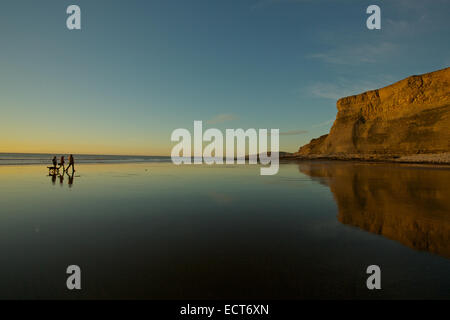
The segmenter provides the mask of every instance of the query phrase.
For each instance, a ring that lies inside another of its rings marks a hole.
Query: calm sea
[[[116,155],[97,155],[77,154],[73,154],[76,163],[114,163],[147,162],[166,162],[171,161],[171,158],[166,156],[138,156]],[[69,154],[46,154],[4,153],[0,153],[0,165],[11,165],[34,164],[47,164],[51,165],[52,159],[55,155],[59,163],[60,156],[65,156],[67,162]]]

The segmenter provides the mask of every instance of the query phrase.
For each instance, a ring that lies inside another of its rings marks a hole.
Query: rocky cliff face
[[[307,145],[300,148],[297,155],[333,155],[346,154],[375,155],[379,154],[390,155],[406,155],[422,153],[442,153],[450,151],[450,68],[416,76],[412,76],[386,87],[357,95],[343,98],[337,101],[338,114],[329,134],[313,140]]]

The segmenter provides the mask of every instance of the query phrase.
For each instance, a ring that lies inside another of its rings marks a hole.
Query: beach
[[[83,298],[90,299],[222,299],[389,298],[450,298],[448,272],[450,265],[450,192],[447,185],[450,180],[450,170],[445,167],[400,164],[327,161],[308,161],[281,164],[279,174],[272,176],[260,176],[258,165],[186,165],[176,166],[169,162],[148,161],[120,163],[76,163],[76,171],[71,179],[67,173],[63,178],[49,176],[45,164],[0,165],[0,247],[1,253],[0,298],[39,299]],[[82,290],[72,293],[65,288],[66,267],[72,264],[80,265],[83,277]],[[366,288],[366,267],[373,264],[379,265],[383,273],[381,290],[371,291]]]

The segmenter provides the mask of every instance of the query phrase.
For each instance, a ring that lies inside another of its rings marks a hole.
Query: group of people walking
[[[75,172],[74,165],[74,159],[72,154],[70,155],[68,160],[69,164],[67,168],[65,168],[65,160],[64,156],[61,156],[59,165],[58,169],[63,168],[63,172],[67,172],[71,166],[72,168],[72,172]],[[55,155],[52,160],[52,162],[54,169],[57,169],[57,159]]]

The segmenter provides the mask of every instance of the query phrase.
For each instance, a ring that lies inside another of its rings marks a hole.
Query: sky
[[[168,155],[176,143],[169,140],[172,130],[185,127],[193,133],[193,120],[202,120],[205,128],[280,128],[280,150],[293,152],[311,139],[328,132],[336,115],[336,99],[385,86],[411,75],[429,72],[450,66],[450,0],[392,0],[388,1],[334,0],[120,0],[70,0],[1,0],[0,8],[0,152],[121,154],[140,155]],[[68,30],[66,26],[66,7],[76,3],[81,9],[81,30]],[[366,26],[366,9],[371,3],[381,7],[381,30],[369,30]]]

